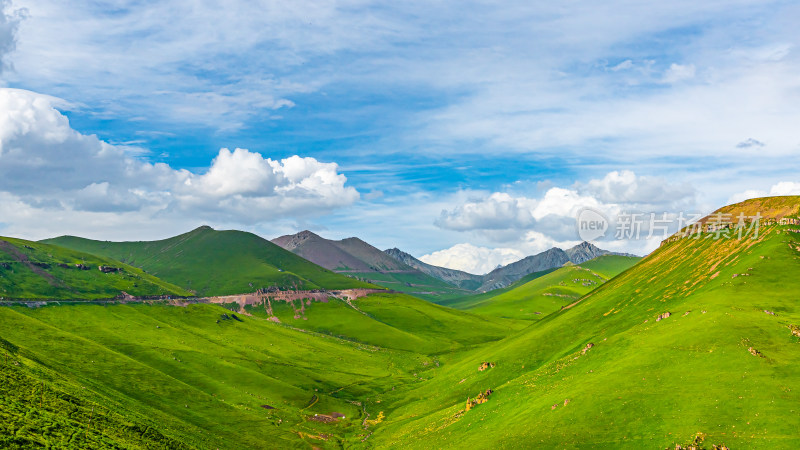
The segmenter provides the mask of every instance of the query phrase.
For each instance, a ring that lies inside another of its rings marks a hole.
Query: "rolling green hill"
[[[160,278],[193,291],[200,295],[225,295],[252,292],[257,289],[272,286],[284,288],[315,289],[343,289],[370,286],[366,283],[334,273],[297,256],[254,234],[240,231],[217,231],[204,226],[187,233],[160,241],[120,242],[97,241],[77,237],[65,236],[42,241],[94,254],[114,258],[140,268]]]
[[[534,321],[512,320],[457,311],[399,294],[383,293],[352,300],[276,305],[271,317],[254,306],[236,314],[217,305],[81,305],[0,308],[0,446],[26,448],[36,444],[70,448],[312,448],[662,448],[699,442],[696,448],[797,448],[800,444],[800,371],[800,225],[768,225],[742,238],[716,239],[717,233],[665,241],[659,249],[587,294]],[[511,287],[496,304],[513,304],[528,294],[552,288],[551,280],[571,281],[590,271],[602,279],[625,268],[625,261],[609,258],[568,266]],[[800,197],[785,197],[759,203],[785,211],[776,215],[797,217]],[[745,201],[726,210],[751,210],[755,204]],[[560,286],[571,291],[591,286]]]
[[[513,321],[477,316],[471,313],[449,309],[409,295],[397,293],[380,293],[348,301],[332,298],[327,302],[271,302],[271,315],[260,305],[249,305],[244,310],[257,317],[267,318],[273,316],[282,323],[295,328],[308,330],[357,342],[393,349],[432,354],[503,338],[514,328],[520,325]],[[238,306],[230,309],[238,310]]]
[[[422,385],[408,386],[385,399],[386,419],[373,437],[376,446],[428,448],[434,446],[493,448],[590,448],[663,448],[702,439],[704,449],[723,443],[733,448],[796,448],[800,445],[798,405],[800,401],[800,375],[795,368],[800,356],[800,302],[800,233],[790,231],[797,226],[763,226],[757,239],[714,239],[714,233],[706,233],[699,239],[681,239],[667,243],[636,265],[568,306],[503,341],[473,351]],[[492,388],[488,401],[465,412],[465,399]],[[482,372],[477,370],[482,361],[495,362],[495,367]],[[782,198],[796,212],[800,198]]]
[[[267,320],[251,309],[252,316],[233,313],[220,306],[201,304],[180,307],[161,305],[74,305],[42,308],[0,307],[0,367],[0,403],[0,446],[26,448],[37,444],[70,448],[246,448],[336,448],[361,444],[371,431],[369,420],[378,420],[382,396],[400,386],[421,383],[469,349],[504,337],[511,330],[502,322],[444,308],[416,298],[395,294],[377,294],[352,301],[352,306],[342,302],[316,303],[306,308],[307,320],[292,320],[284,309],[277,312],[283,323]]]
[[[177,286],[163,281],[136,268],[123,264],[118,261],[48,244],[0,236],[0,299],[11,300],[51,299],[64,300],[83,300],[106,299],[120,296],[124,292],[132,296],[189,296],[191,293]],[[111,267],[122,270],[109,270],[108,274],[99,270],[100,266]]]
[[[507,288],[454,300],[446,303],[447,306],[476,313],[498,317],[533,320],[540,320],[560,308],[571,303],[637,263],[641,258],[636,257],[612,255],[604,255],[578,265],[570,264],[560,268],[531,274]]]

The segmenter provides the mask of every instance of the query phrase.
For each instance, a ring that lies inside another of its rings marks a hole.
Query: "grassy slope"
[[[643,259],[640,257],[636,257],[613,255],[604,255],[580,264],[584,269],[588,269],[610,279],[629,269]]]
[[[608,280],[589,270],[583,269],[579,266],[567,266],[558,269],[548,274],[526,283],[516,288],[469,307],[469,311],[492,316],[538,320],[581,297]]]
[[[94,254],[111,257],[141,268],[163,279],[196,292],[200,295],[222,295],[252,292],[256,289],[275,285],[285,288],[297,286],[302,289],[313,289],[317,288],[336,289],[368,287],[368,284],[326,270],[254,234],[237,231],[215,231],[208,227],[202,227],[187,233],[165,240],[145,242],[115,242],[99,241],[67,236],[45,241]]]
[[[448,306],[490,316],[532,320],[540,320],[549,314],[574,301],[638,262],[642,258],[610,255],[605,255],[579,265],[571,265],[543,272],[534,273],[507,288],[475,296],[466,297],[448,304]]]
[[[301,308],[300,301],[295,301],[293,305],[283,302],[271,302],[273,313],[281,322],[290,326],[381,347],[427,354],[435,354],[502,338],[508,335],[515,325],[513,321],[484,317],[443,307],[405,294],[388,293],[370,295],[347,303],[338,299],[331,299],[328,303],[317,302],[305,303],[303,315],[295,312]],[[264,306],[254,305],[247,308],[248,312],[258,317],[267,317]]]
[[[123,291],[135,296],[190,295],[187,291],[118,261],[52,245],[12,238],[0,237],[0,289],[0,298],[11,299],[65,299],[84,300],[116,297]],[[97,269],[101,265],[120,267],[124,269],[121,273],[103,273]],[[74,264],[83,264],[90,267],[90,270],[80,270]],[[57,264],[65,264],[69,267],[62,267]]]
[[[466,309],[473,305],[521,286],[528,282],[557,270],[559,268],[554,268],[543,271],[530,273],[521,279],[504,288],[497,289],[481,293],[450,299],[441,303],[441,305],[458,309]]]
[[[386,272],[382,273],[374,272],[366,272],[362,273],[348,273],[351,275],[367,281],[371,283],[385,287],[389,289],[409,294],[437,304],[443,304],[449,300],[462,297],[472,292],[455,286],[421,272],[409,273],[398,273]]]
[[[37,308],[0,308],[0,345],[15,349],[0,375],[22,380],[0,392],[4,402],[13,403],[16,407],[0,416],[0,436],[25,443],[36,442],[57,446],[135,447],[139,430],[158,430],[139,444],[170,447],[170,439],[198,448],[258,448],[356,445],[367,434],[360,425],[365,412],[352,402],[363,402],[374,420],[383,394],[398,386],[421,383],[470,348],[506,336],[510,329],[504,322],[444,308],[413,297],[396,294],[376,294],[351,302],[360,312],[338,300],[306,306],[307,320],[291,320],[291,307],[276,312],[285,324],[277,324],[258,317],[240,316],[241,321],[221,318],[228,311],[216,305],[193,305],[185,308],[156,305],[77,305]],[[81,435],[92,406],[103,419],[103,433],[89,431],[88,438]],[[335,411],[344,413],[347,418],[334,425],[311,422],[307,417]],[[73,398],[78,405],[63,414],[49,398],[59,396]],[[44,408],[31,403],[43,381],[47,391]],[[261,409],[262,404],[274,406],[275,410]],[[330,435],[327,441],[310,436]],[[35,426],[24,415],[36,417]]]
[[[25,449],[50,446],[61,448],[128,448],[133,449],[156,448],[186,449],[190,448],[176,439],[165,436],[144,418],[134,413],[120,414],[95,402],[68,393],[55,380],[63,383],[64,379],[37,362],[30,359],[12,345],[3,345],[5,354],[0,367],[0,403],[3,407],[0,411],[0,449]]]
[[[263,320],[250,319],[217,321],[226,310],[217,306],[197,305],[186,308],[159,306],[105,306],[85,305],[39,308],[0,308],[0,325],[5,341],[19,349],[3,369],[4,374],[16,372],[35,380],[23,384],[32,387],[43,382],[49,390],[64,392],[96,407],[97,416],[117,415],[143,427],[154,427],[165,436],[198,448],[236,448],[305,447],[304,440],[322,444],[326,441],[309,439],[307,435],[329,434],[333,444],[360,430],[360,409],[346,400],[369,396],[412,377],[407,372],[420,365],[420,355],[384,350],[298,331]],[[6,432],[25,439],[81,448],[88,446],[81,436],[66,432],[51,433],[52,422],[78,422],[72,427],[82,431],[87,416],[86,406],[79,418],[54,410],[28,404],[3,419]],[[307,421],[309,414],[343,412],[348,418],[335,425]],[[42,415],[45,408],[54,420],[43,419],[41,427],[30,427],[19,413]],[[124,431],[112,424],[108,439],[122,446],[125,441],[115,438]],[[265,403],[277,409],[269,410],[261,408]],[[23,363],[13,367],[12,361]]]
[[[406,388],[387,400],[387,420],[374,436],[375,444],[389,446],[397,442],[470,447],[571,447],[658,448],[689,441],[698,432],[707,433],[706,445],[723,442],[735,448],[798,448],[800,374],[794,368],[800,356],[800,345],[787,326],[800,323],[797,294],[800,290],[800,234],[786,232],[787,227],[771,227],[756,241],[681,240],[663,246],[632,269],[611,280],[569,308],[550,316],[512,337],[472,353],[422,385]],[[489,401],[459,418],[465,398],[488,388],[496,390]],[[476,370],[480,361],[495,361],[498,366],[483,373]],[[655,320],[659,314],[669,311],[674,315],[662,321]],[[583,356],[581,351],[589,342],[596,345]],[[751,355],[750,346],[762,352],[764,358]]]
[[[428,322],[382,299],[370,304],[370,297],[353,302],[362,311],[398,332],[390,340],[407,340],[395,349],[421,342],[408,336],[442,344],[414,352],[385,349],[336,339],[252,318],[217,323],[222,308],[203,304],[183,309],[154,306],[72,306],[38,309],[0,308],[0,342],[22,365],[3,368],[2,374],[19,370],[33,381],[19,383],[27,390],[44,378],[46,387],[107,406],[106,415],[117,414],[134,424],[157,425],[164,438],[154,437],[153,442],[174,438],[201,448],[320,446],[531,448],[575,448],[579,447],[656,448],[690,440],[697,431],[709,434],[705,445],[724,442],[734,448],[798,448],[800,375],[795,366],[800,354],[800,339],[791,335],[787,325],[800,323],[797,294],[800,290],[800,235],[778,226],[763,229],[759,241],[682,240],[666,244],[638,264],[571,305],[501,341],[480,344],[483,324],[466,319],[455,327],[448,325],[452,317],[445,314]],[[51,428],[13,429],[13,439],[43,439],[63,445]],[[334,325],[331,334],[348,334],[355,340],[378,342],[384,333],[357,326],[349,330]],[[372,420],[382,411],[386,417],[364,444],[360,408],[347,401],[359,401]],[[496,390],[489,401],[460,416],[466,398],[488,388]],[[342,411],[348,418],[335,425],[308,422],[307,414]],[[83,447],[79,432],[87,408],[82,408],[66,446]],[[10,389],[28,415],[42,414],[24,393]],[[9,413],[3,408],[3,424],[23,422],[16,407]],[[123,446],[124,426],[104,437]],[[493,369],[477,371],[481,361],[497,362]],[[328,442],[309,438],[309,434],[330,433]],[[668,310],[674,315],[657,323],[656,316]],[[279,406],[278,410],[260,410],[262,402]],[[342,311],[336,313],[346,326],[352,323]],[[580,352],[588,343],[596,344],[585,355]],[[760,350],[764,357],[751,355],[750,347]]]

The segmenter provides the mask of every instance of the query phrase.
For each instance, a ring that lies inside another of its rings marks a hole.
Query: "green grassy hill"
[[[797,226],[763,226],[758,238],[714,240],[711,232],[698,239],[683,239],[667,243],[633,267],[574,303],[502,341],[471,352],[422,385],[406,387],[385,400],[386,419],[373,437],[376,446],[427,448],[431,446],[494,448],[590,448],[663,448],[703,438],[703,448],[724,443],[732,448],[796,448],[800,445],[798,405],[800,401],[800,375],[795,366],[800,357],[800,330],[791,327],[800,324],[800,233],[789,231]],[[465,412],[465,399],[492,388],[488,401]],[[482,361],[496,362],[496,367],[482,372],[476,370]],[[800,199],[789,197],[794,212]]]
[[[532,320],[539,320],[567,305],[595,289],[618,274],[628,269],[638,262],[641,258],[615,255],[604,255],[578,265],[569,265],[556,269],[531,274],[507,288],[486,293],[462,298],[446,303],[447,306],[476,313],[498,317]]]
[[[203,304],[180,307],[161,305],[76,305],[36,308],[0,307],[0,379],[7,383],[0,387],[0,443],[7,448],[29,448],[35,444],[67,448],[227,448],[336,448],[361,445],[372,429],[368,420],[378,420],[383,395],[401,386],[422,383],[470,349],[506,336],[511,329],[502,322],[448,309],[411,297],[394,294],[377,294],[352,301],[352,307],[342,302],[316,303],[306,308],[307,320],[293,320],[281,311],[282,324],[267,320],[252,310],[253,316],[234,313],[220,306]],[[331,413],[341,413],[344,417],[330,418]]]
[[[435,354],[502,338],[508,335],[510,331],[520,325],[513,321],[477,316],[471,313],[449,309],[409,295],[394,293],[374,294],[347,302],[337,299],[330,299],[327,303],[315,302],[301,304],[299,300],[292,303],[271,302],[272,315],[288,326],[317,332],[345,339],[386,348],[430,354]],[[257,317],[269,317],[264,306],[253,305],[246,308],[247,312]]]
[[[641,257],[623,256],[615,255],[604,255],[582,263],[581,262],[580,267],[590,270],[608,279],[612,278],[629,269],[632,267],[642,259]]]
[[[284,288],[315,289],[341,289],[371,286],[366,283],[334,273],[316,265],[254,234],[240,231],[217,231],[207,227],[201,227],[190,232],[164,240],[144,242],[117,242],[99,241],[69,236],[60,237],[42,241],[94,254],[114,258],[140,268],[160,278],[193,291],[200,295],[225,295],[252,292],[257,289],[272,286]]]
[[[698,448],[797,448],[800,444],[800,371],[800,233],[797,225],[761,227],[758,238],[714,239],[716,233],[705,233],[698,239],[672,239],[634,266],[538,321],[509,320],[448,309],[399,294],[377,294],[348,302],[306,303],[275,307],[278,324],[253,306],[243,315],[215,305],[192,305],[184,308],[161,305],[80,305],[0,308],[0,446],[26,448],[36,445],[71,448],[306,448],[665,448],[702,440]],[[624,267],[623,261],[607,259],[572,268],[568,280],[590,270],[601,278]],[[770,200],[796,217],[800,197]],[[752,209],[752,202],[729,207],[729,211]],[[505,291],[506,302],[520,301],[509,293],[529,283]],[[555,270],[528,283],[559,274]]]
[[[119,296],[124,292],[133,296],[189,296],[191,293],[177,286],[161,280],[138,269],[109,258],[96,256],[86,253],[53,245],[0,236],[0,299],[11,300],[51,299],[68,300],[87,300],[113,298]],[[122,269],[107,274],[99,270],[100,265]]]

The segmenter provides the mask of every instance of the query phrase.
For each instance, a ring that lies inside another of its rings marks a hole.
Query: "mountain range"
[[[568,263],[578,264],[605,255],[613,255],[635,257],[635,255],[607,251],[599,248],[588,242],[584,242],[566,250],[552,248],[538,254],[526,257],[521,260],[496,269],[483,276],[481,285],[476,290],[480,292],[485,292],[506,287],[507,286],[531,273],[541,272],[562,266]]]
[[[452,295],[434,296],[436,289],[441,289],[441,284],[431,280],[435,279],[461,291],[462,296],[468,293],[463,291],[485,292],[506,287],[530,274],[557,268],[569,263],[578,264],[600,256],[609,254],[625,256],[635,256],[629,254],[615,253],[603,250],[588,242],[584,242],[566,250],[554,248],[496,269],[485,275],[476,275],[461,271],[428,264],[397,248],[388,249],[382,252],[375,247],[355,237],[336,241],[323,238],[307,230],[293,235],[286,235],[273,239],[272,242],[316,264],[336,272],[353,274],[370,282],[392,288],[397,288],[410,283],[406,280],[401,280],[391,274],[414,275],[418,280],[418,287],[428,287],[432,292],[409,291],[417,295],[421,294],[434,301],[442,301],[452,298]]]

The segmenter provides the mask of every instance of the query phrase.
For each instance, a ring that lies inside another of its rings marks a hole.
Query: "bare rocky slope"
[[[321,266],[331,270],[342,272],[394,272],[401,271],[414,272],[413,268],[400,262],[360,239],[353,237],[337,241],[324,238],[310,231],[306,230],[296,234],[282,236],[271,240],[277,245]]]
[[[483,283],[483,276],[471,274],[463,271],[436,266],[423,262],[409,254],[397,248],[394,248],[383,251],[388,255],[405,264],[438,279],[464,289],[475,290]]]

